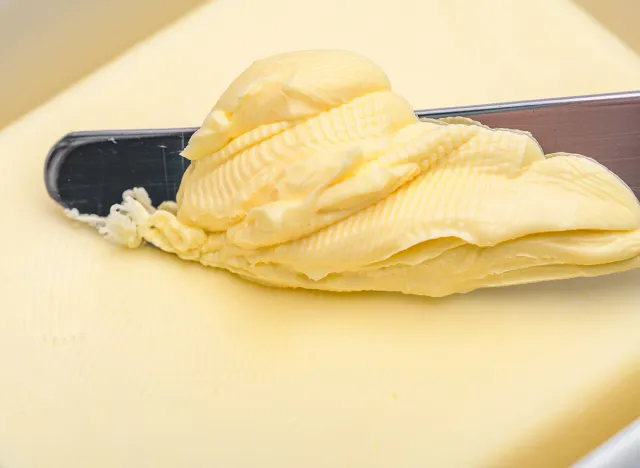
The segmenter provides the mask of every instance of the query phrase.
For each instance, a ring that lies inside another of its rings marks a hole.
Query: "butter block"
[[[66,220],[44,189],[42,170],[47,151],[63,135],[72,130],[179,127],[199,124],[214,102],[251,61],[287,50],[328,48],[358,50],[388,71],[395,90],[414,106],[423,108],[638,89],[640,82],[640,58],[567,0],[542,0],[537,2],[444,0],[344,1],[218,0],[185,17],[0,133],[2,218],[0,276],[0,465],[7,468],[80,468],[208,466],[352,467],[567,467],[640,416],[639,269],[613,275],[481,290],[436,300],[394,293],[335,293],[262,287],[220,269],[208,268],[148,249],[116,249],[93,232]]]

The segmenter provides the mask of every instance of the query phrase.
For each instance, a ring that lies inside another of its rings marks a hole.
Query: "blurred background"
[[[0,86],[0,129],[71,85],[142,40],[205,1],[201,0],[0,0],[0,72],[3,86]],[[637,25],[640,17],[640,0],[573,0],[582,8],[640,54],[640,29]]]

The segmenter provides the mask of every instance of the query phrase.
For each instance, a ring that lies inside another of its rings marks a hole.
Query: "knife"
[[[76,209],[81,213],[106,216],[111,206],[121,201],[123,192],[134,187],[144,187],[155,202],[174,200],[183,174],[190,162],[179,155],[197,128],[175,129],[83,131],[68,134],[56,143],[48,154],[45,165],[45,184],[50,197],[66,209]],[[515,102],[415,111],[418,118],[468,117],[494,128],[511,128],[530,132],[540,143],[545,153],[564,152],[581,154],[593,158],[614,172],[640,197],[640,91]]]

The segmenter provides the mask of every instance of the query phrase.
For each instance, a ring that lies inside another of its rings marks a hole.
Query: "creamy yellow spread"
[[[192,162],[183,178],[176,202],[164,203],[155,209],[143,188],[125,192],[122,204],[114,205],[108,218],[70,213],[75,218],[97,227],[108,239],[135,249],[145,241],[185,259],[228,270],[267,285],[338,291],[381,290],[439,297],[480,288],[611,273],[640,267],[640,204],[630,189],[614,174],[590,158],[565,153],[545,155],[534,138],[526,132],[488,128],[466,118],[418,121],[408,101],[392,91],[387,75],[375,64],[362,56],[342,51],[300,51],[257,61],[238,77],[223,94],[182,154]]]

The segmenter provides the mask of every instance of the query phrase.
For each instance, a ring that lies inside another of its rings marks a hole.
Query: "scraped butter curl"
[[[481,288],[611,273],[640,267],[640,204],[630,189],[614,174],[590,158],[569,154],[545,155],[530,134],[513,130],[494,130],[463,118],[418,121],[408,101],[392,91],[386,74],[369,59],[345,51],[304,51],[280,55],[255,62],[230,85],[182,153],[192,161],[183,178],[175,203],[164,203],[156,210],[143,189],[129,190],[106,218],[70,212],[73,217],[94,226],[111,241],[133,248],[147,242],[184,259],[226,269],[262,284],[339,291],[379,290],[439,296]]]

